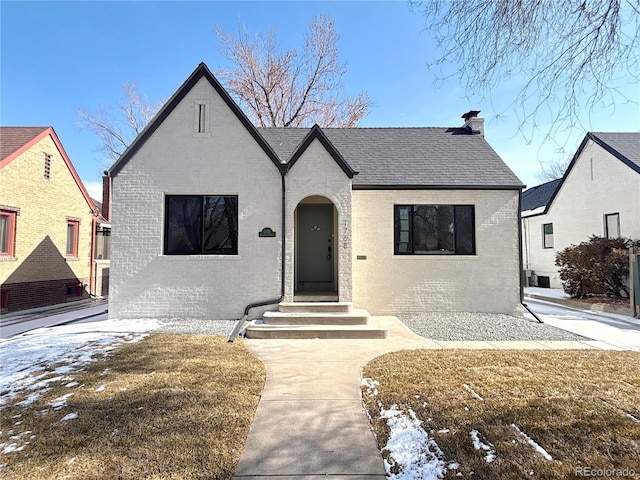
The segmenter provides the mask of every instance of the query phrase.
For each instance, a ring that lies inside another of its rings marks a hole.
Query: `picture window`
[[[165,201],[164,255],[238,255],[238,197],[213,195],[201,196],[177,195],[167,195]]]
[[[394,212],[394,231],[395,241],[394,254],[399,255],[472,255],[476,254],[475,243],[475,217],[474,206],[470,205],[396,205]]]

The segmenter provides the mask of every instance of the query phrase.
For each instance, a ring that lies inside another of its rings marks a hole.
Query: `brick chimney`
[[[480,111],[470,110],[470,111],[462,115],[462,117],[465,121],[463,128],[469,128],[473,134],[478,134],[484,137],[484,118],[478,117]]]
[[[107,221],[111,221],[111,178],[106,170],[102,178],[103,182],[102,195],[102,210],[101,214]]]

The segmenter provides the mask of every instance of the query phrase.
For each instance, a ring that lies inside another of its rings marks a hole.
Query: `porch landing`
[[[246,328],[245,336],[250,339],[383,339],[388,338],[389,332],[388,328],[374,323],[368,311],[361,309],[353,309],[352,302],[307,301],[303,302],[298,301],[290,303],[283,302],[279,304],[278,311],[270,312],[265,312],[262,319],[251,322]]]

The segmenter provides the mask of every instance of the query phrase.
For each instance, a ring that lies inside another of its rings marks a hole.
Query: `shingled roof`
[[[322,131],[351,168],[359,173],[354,179],[354,189],[363,188],[497,188],[517,189],[523,187],[522,183],[489,145],[481,135],[475,134],[466,128],[425,127],[421,128],[323,128]],[[287,162],[310,130],[305,128],[263,128],[257,129],[283,162]]]
[[[50,127],[0,127],[0,161],[3,160],[27,144]]]
[[[638,173],[640,173],[640,132],[591,132],[587,135],[589,137]]]
[[[525,190],[522,195],[522,208],[523,216],[533,215],[542,211],[549,204],[558,188],[561,183],[562,179],[556,179],[551,181]]]

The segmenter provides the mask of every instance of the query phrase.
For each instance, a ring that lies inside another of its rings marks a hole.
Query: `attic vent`
[[[50,178],[51,163],[51,158],[52,158],[51,154],[45,153],[44,162],[44,176],[45,180]]]
[[[195,136],[206,136],[210,133],[209,122],[209,101],[196,101],[195,104],[194,132]]]
[[[198,133],[205,133],[205,123],[206,105],[204,104],[198,104]]]

